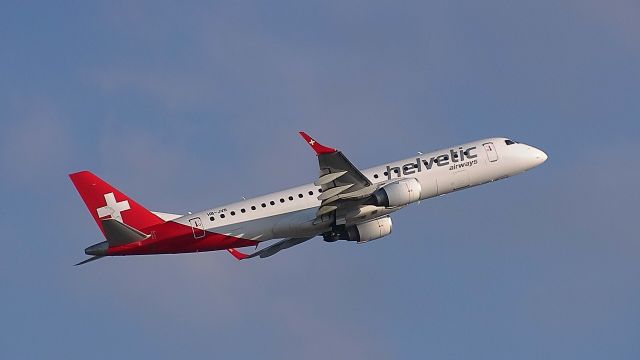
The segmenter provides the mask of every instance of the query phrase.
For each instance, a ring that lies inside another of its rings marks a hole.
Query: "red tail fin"
[[[104,231],[100,219],[112,218],[124,223],[136,229],[142,230],[147,227],[163,223],[163,220],[130,198],[95,175],[88,171],[83,171],[68,175],[82,198],[91,214],[103,233]]]

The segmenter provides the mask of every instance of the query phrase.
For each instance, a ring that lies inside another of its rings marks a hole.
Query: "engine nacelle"
[[[413,178],[403,179],[384,186],[373,193],[373,200],[375,205],[389,208],[390,207],[394,207],[403,206],[419,200],[420,198],[422,189],[420,184],[417,179]]]
[[[390,216],[386,216],[380,218],[346,228],[346,240],[353,241],[357,241],[358,243],[362,243],[381,238],[391,233],[392,229],[392,222]]]

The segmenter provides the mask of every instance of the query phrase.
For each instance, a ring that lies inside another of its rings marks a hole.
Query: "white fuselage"
[[[505,138],[490,138],[415,156],[363,170],[363,174],[375,185],[400,179],[415,178],[420,184],[422,190],[418,201],[498,180],[524,172],[544,162],[547,158],[545,153],[529,145],[514,143]],[[222,206],[173,219],[176,222],[208,231],[251,240],[264,241],[277,238],[311,236],[320,234],[330,229],[334,219],[318,222],[315,215],[321,202],[317,198],[320,194],[320,187],[310,183],[304,185]],[[376,218],[393,212],[403,207],[388,208],[368,206],[347,218],[347,224],[360,222]]]

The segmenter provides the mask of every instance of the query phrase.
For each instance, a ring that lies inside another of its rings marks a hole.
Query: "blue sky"
[[[0,359],[113,358],[173,359],[177,357],[349,359],[425,358],[446,359],[637,359],[640,355],[640,244],[636,230],[639,172],[635,160],[640,132],[640,6],[633,0],[505,1],[344,1],[218,2],[118,1],[88,2],[0,2],[0,180],[2,244],[0,260]],[[551,158],[543,166],[516,178],[423,202],[394,215],[394,234],[367,245],[313,241],[267,260],[238,263],[226,253],[105,259],[80,268],[71,265],[84,258],[83,248],[102,239],[66,175],[89,168],[149,208],[169,212],[194,211],[312,181],[317,173],[315,157],[296,133],[304,129],[328,145],[342,149],[357,166],[364,167],[487,136],[507,136],[543,148]]]

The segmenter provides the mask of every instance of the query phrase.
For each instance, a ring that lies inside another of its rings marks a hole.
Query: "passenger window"
[[[256,210],[256,207],[255,206],[251,206],[251,210]]]
[[[285,201],[284,197],[283,199],[282,197],[280,200],[281,203],[284,203]]]
[[[374,178],[377,179],[378,179],[379,175],[378,177],[378,174],[374,174]]]
[[[291,201],[293,201],[294,197],[293,199],[293,196],[289,196],[288,199]]]
[[[270,205],[273,205],[271,206],[275,205],[275,202],[274,201],[270,201]]]
[[[220,218],[225,218],[225,214],[220,214]]]
[[[231,211],[230,214],[233,216],[235,216],[236,212],[235,214],[235,211]]]
[[[210,221],[214,221],[216,219],[213,217],[214,216],[210,217]]]
[[[246,211],[243,207],[241,210],[242,213],[245,213]]]
[[[260,205],[264,208],[267,206],[265,205],[267,204],[263,203]]]
[[[299,198],[303,198],[303,194],[300,193],[298,196]]]
[[[313,195],[313,191],[309,191],[308,193],[310,196]]]

